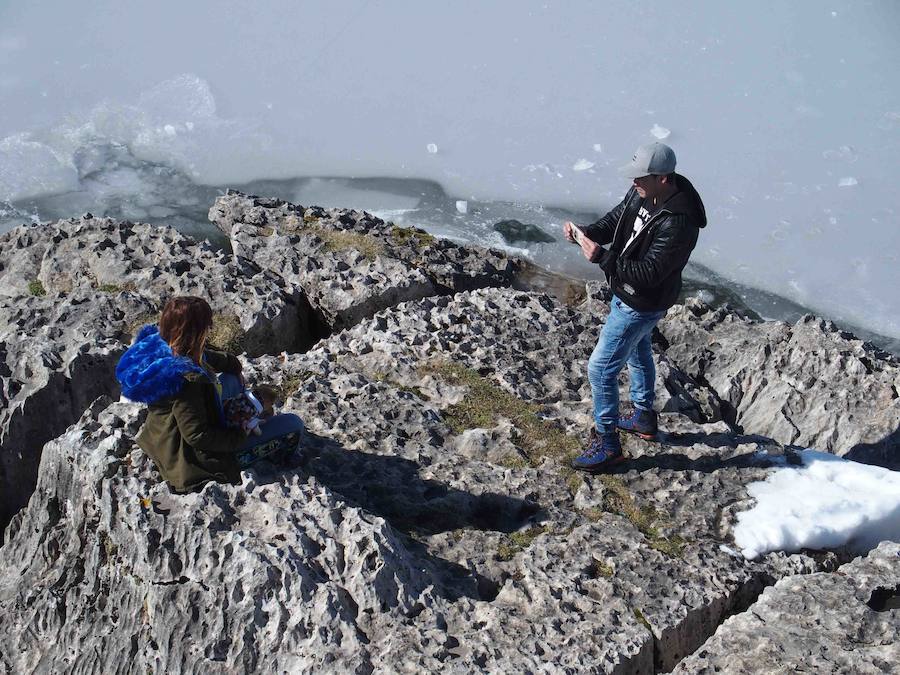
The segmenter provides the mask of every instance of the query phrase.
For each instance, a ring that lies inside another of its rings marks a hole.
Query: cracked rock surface
[[[698,651],[680,664],[674,672],[686,674],[727,672],[732,673],[779,673],[788,672],[881,674],[896,671],[900,660],[898,633],[900,626],[900,543],[884,542],[866,556],[842,566],[834,574],[812,574],[785,578],[766,590],[746,612],[728,619]]]
[[[746,484],[765,478],[796,442],[889,465],[895,459],[897,363],[814,319],[793,325],[759,323],[691,301],[670,311],[655,337],[661,442],[625,439],[626,460],[609,476],[584,476],[567,469],[592,420],[585,364],[608,310],[606,289],[592,283],[581,308],[566,307],[545,294],[504,289],[518,265],[499,254],[454,246],[353,211],[317,209],[232,194],[218,201],[210,214],[232,238],[234,257],[212,251],[165,229],[88,218],[14,231],[0,238],[0,373],[4,395],[3,468],[24,466],[8,439],[49,434],[30,456],[37,483],[28,505],[12,518],[0,554],[0,670],[15,672],[666,672],[691,654],[719,668],[712,635],[728,616],[739,628],[764,587],[802,589],[805,578],[841,585],[833,571],[847,558],[842,552],[773,553],[751,562],[732,551],[734,514],[751,506]],[[281,387],[284,410],[299,414],[309,427],[302,454],[284,467],[262,462],[243,473],[241,485],[208,485],[195,494],[173,495],[133,441],[144,415],[141,406],[120,400],[107,381],[132,324],[175,292],[206,295],[217,309],[235,311],[243,328],[270,322],[244,360],[247,377]],[[840,569],[873,613],[857,635],[868,642],[895,625],[896,558],[875,555],[879,573],[857,561]],[[326,337],[305,353],[283,353],[283,340],[316,337],[316,320]],[[864,669],[884,658],[884,645],[845,662]],[[785,668],[842,660],[808,661],[806,652],[789,654]],[[815,625],[802,623],[797,641],[815,641]],[[281,330],[277,319],[292,312],[292,325]],[[867,394],[884,403],[878,411],[864,402]],[[43,423],[60,409],[56,428]],[[824,432],[805,422],[815,416]]]
[[[693,299],[683,306],[674,306],[660,326],[667,361],[689,378],[715,392],[717,412],[750,433],[764,434],[782,443],[814,448],[896,470],[900,469],[900,373],[896,359],[819,318],[808,315],[795,324],[753,321],[725,309],[714,310]]]
[[[402,302],[439,294],[448,294],[488,286],[509,286],[521,263],[501,252],[439,240],[421,230],[402,228],[361,211],[311,206],[307,208],[277,199],[249,196],[230,190],[227,195],[219,197],[209,211],[209,219],[231,239],[235,255],[256,268],[275,272],[288,283],[300,287],[329,330],[340,330],[354,325],[378,311]]]
[[[767,456],[781,447],[733,436],[722,422],[701,426],[680,415],[663,415],[671,436],[667,445],[628,444],[630,459],[615,476],[580,479],[565,469],[566,455],[589,416],[588,389],[576,355],[590,344],[592,318],[541,295],[497,288],[403,304],[324,341],[307,354],[262,357],[247,364],[247,375],[283,386],[286,409],[300,414],[310,427],[303,464],[282,470],[264,464],[244,473],[241,486],[210,485],[196,495],[173,496],[132,441],[141,420],[140,406],[100,399],[69,432],[46,446],[36,496],[12,525],[0,562],[7,573],[0,588],[0,653],[12,670],[112,668],[118,662],[128,670],[289,671],[419,672],[444,670],[650,672],[669,669],[710,635],[725,615],[748,605],[771,579],[834,565],[834,558],[773,554],[759,562],[748,562],[722,549],[730,535],[729,507],[746,499],[745,483],[766,476]],[[550,434],[533,444],[501,413],[459,429],[453,412],[478,386],[512,407],[527,402],[538,427],[516,424]],[[460,383],[442,364],[463,368],[473,379]],[[572,338],[547,341],[549,333]]]
[[[0,402],[0,528],[4,527],[14,513],[24,506],[35,485],[42,445],[64,431],[99,394],[119,394],[113,371],[119,357],[140,324],[155,321],[164,300],[173,294],[196,294],[208,298],[214,309],[233,317],[243,330],[243,347],[252,354],[292,348],[301,330],[301,319],[295,301],[272,276],[248,280],[228,258],[169,229],[88,217],[54,223],[19,227],[0,236]]]

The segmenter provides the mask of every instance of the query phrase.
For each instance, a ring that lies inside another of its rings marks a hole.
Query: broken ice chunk
[[[457,200],[455,203],[456,210],[461,214],[467,214],[468,210],[467,201],[465,200]]]
[[[655,123],[650,132],[656,139],[662,140],[668,138],[670,134],[670,130]]]
[[[596,165],[587,159],[581,158],[573,165],[572,169],[575,171],[584,171],[592,168]]]
[[[426,147],[428,153],[432,154],[436,154],[438,152],[438,148],[436,144],[432,143],[428,143]]]
[[[602,152],[602,144],[598,143],[594,143],[596,144],[593,144],[593,150],[596,152]]]
[[[839,180],[838,185],[840,187],[849,187],[857,185],[859,181],[854,177],[850,176],[848,177],[844,177]]]

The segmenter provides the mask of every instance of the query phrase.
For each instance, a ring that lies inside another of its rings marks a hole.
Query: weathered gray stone
[[[305,355],[260,358],[246,366],[248,377],[275,380],[288,388],[287,409],[300,413],[311,429],[302,473],[262,467],[246,473],[242,486],[209,486],[198,495],[176,496],[156,482],[148,462],[130,442],[141,418],[136,405],[98,403],[71,432],[46,447],[37,491],[26,510],[15,519],[0,559],[20,582],[0,584],[0,634],[12,636],[1,644],[10,668],[103,668],[119,661],[136,670],[312,670],[318,668],[400,671],[456,670],[642,672],[669,666],[710,634],[724,614],[748,603],[771,577],[819,565],[808,557],[775,555],[750,563],[719,549],[730,527],[709,505],[747,498],[742,485],[766,474],[757,442],[723,444],[721,426],[712,425],[717,447],[692,440],[683,459],[663,445],[655,455],[636,442],[618,478],[574,480],[565,467],[565,449],[550,444],[520,463],[522,438],[507,418],[457,433],[447,425],[448,408],[472,392],[431,367],[447,360],[481,373],[495,389],[538,404],[546,423],[577,434],[588,416],[587,386],[574,354],[590,342],[587,317],[544,296],[513,291],[485,290],[406,304],[332,337]],[[548,342],[550,332],[573,339]],[[336,522],[362,523],[343,530]]]
[[[491,253],[482,267],[478,251],[440,247],[419,232],[392,233],[391,226],[360,212],[298,208],[283,202],[231,195],[212,209],[234,243],[235,259],[186,247],[225,288],[220,307],[272,297],[300,307],[305,300],[335,333],[306,353],[250,358],[244,369],[250,378],[282,385],[286,409],[301,414],[309,428],[303,461],[281,469],[263,463],[244,473],[241,486],[209,486],[193,495],[172,495],[132,440],[143,416],[139,406],[102,398],[43,452],[37,490],[9,527],[0,558],[0,662],[9,671],[396,672],[651,672],[671,669],[706,640],[726,616],[748,607],[764,587],[783,577],[836,568],[842,558],[834,553],[774,554],[749,562],[730,551],[735,513],[750,506],[746,485],[767,475],[772,455],[784,455],[783,422],[799,410],[784,388],[807,370],[825,369],[807,390],[817,393],[835,356],[844,370],[870,365],[837,382],[883,392],[897,364],[823,326],[758,324],[695,304],[672,310],[657,334],[661,443],[626,439],[627,459],[612,476],[575,476],[566,465],[592,420],[585,363],[607,311],[608,292],[593,284],[582,308],[567,307],[542,294],[492,288],[395,304],[408,295],[456,292],[471,285],[506,285],[515,266]],[[15,251],[0,250],[0,288],[33,274],[46,285],[47,297],[24,296],[21,284],[6,294],[0,372],[8,401],[32,378],[41,392],[60,393],[60,382],[45,387],[23,369],[39,361],[49,383],[57,372],[109,369],[123,344],[122,328],[167,292],[215,293],[174,268],[182,253],[168,254],[158,231],[134,231],[103,268],[135,248],[139,266],[114,274],[135,276],[153,289],[100,294],[92,252],[24,227]],[[842,394],[843,418],[831,450],[841,452],[843,439],[868,439],[868,425],[890,420],[865,415],[860,397]],[[98,230],[117,247],[117,235],[90,219],[69,223],[87,240]],[[372,261],[336,246],[335,241],[375,247]],[[827,424],[824,396],[802,403]],[[108,350],[81,367],[75,356],[98,345]],[[756,330],[769,353],[748,363]],[[89,399],[85,389],[67,405],[72,414]],[[32,243],[43,253],[14,258]],[[337,230],[371,239],[333,239]],[[70,288],[55,282],[64,275],[76,280]],[[158,282],[152,269],[161,268],[169,281]],[[425,250],[417,264],[413,242]],[[801,348],[819,356],[799,359]]]
[[[15,512],[24,506],[34,488],[42,446],[73,423],[93,399],[102,394],[119,395],[114,375],[116,361],[141,323],[154,322],[164,300],[174,294],[196,294],[207,298],[226,323],[231,315],[243,349],[252,354],[295,348],[305,330],[295,293],[284,291],[279,279],[272,276],[247,281],[238,266],[225,256],[170,229],[87,217],[54,223],[19,227],[0,236],[0,399],[4,404],[0,410],[0,532]]]
[[[490,286],[509,286],[521,264],[499,252],[437,239],[421,230],[398,227],[364,212],[341,209],[306,208],[280,200],[247,196],[231,190],[227,195],[218,198],[209,211],[209,219],[231,239],[234,255],[259,269],[276,272],[289,284],[300,288],[330,330],[340,330],[354,325],[378,311],[405,301]]]
[[[24,507],[34,489],[43,445],[63,432],[98,395],[119,391],[114,375],[115,366],[124,348],[125,327],[154,309],[150,303],[135,294],[125,293],[118,297],[75,291],[63,299],[47,297],[0,298],[0,402],[0,544],[3,530],[15,512]]]
[[[786,577],[764,591],[761,596],[747,611],[727,619],[704,645],[675,669],[674,673],[699,674],[724,672],[738,674],[782,673],[789,672],[876,674],[897,672],[900,657],[900,543],[884,542],[869,554],[841,567],[833,574],[823,573]]]
[[[778,322],[757,322],[725,309],[713,309],[692,298],[686,305],[673,307],[659,327],[667,361],[704,390],[703,396],[720,403],[712,406],[713,412],[751,433],[766,435],[782,443],[808,447],[900,470],[900,371],[896,359],[836,328],[832,323],[807,315],[794,326]]]
[[[180,234],[173,228],[86,217],[79,219],[19,227],[0,236],[0,295],[18,299],[42,292],[48,297],[63,300],[75,292],[86,298],[133,293],[152,300],[158,308],[171,295],[196,295],[206,298],[215,311],[234,316],[243,332],[242,347],[251,355],[296,349],[300,343],[309,342],[308,318],[298,304],[297,292],[285,288],[282,278],[265,273],[248,279],[244,270],[226,255]]]

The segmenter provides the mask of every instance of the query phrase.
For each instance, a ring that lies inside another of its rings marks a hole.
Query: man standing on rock
[[[588,363],[588,377],[592,390],[595,428],[591,430],[588,447],[572,463],[574,468],[589,471],[601,470],[624,459],[617,428],[650,440],[657,434],[657,415],[653,408],[655,396],[655,369],[651,346],[651,334],[654,327],[676,301],[682,285],[681,274],[697,241],[699,231],[707,222],[703,203],[689,180],[675,173],[676,158],[672,149],[661,142],[638,147],[630,163],[619,170],[634,182],[621,203],[593,224],[581,228],[568,221],[563,226],[566,239],[580,244],[585,257],[603,268],[613,293],[609,315]],[[630,375],[630,394],[634,409],[630,416],[619,417],[618,375],[627,362]]]

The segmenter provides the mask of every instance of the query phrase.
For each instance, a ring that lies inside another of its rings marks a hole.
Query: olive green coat
[[[210,480],[234,483],[241,478],[235,451],[247,440],[243,430],[224,428],[221,421],[215,385],[203,374],[191,372],[184,375],[185,382],[178,394],[149,405],[147,418],[136,439],[139,446],[151,457],[162,476],[176,492],[192,491]],[[206,366],[216,372],[241,373],[240,363],[234,356],[221,352],[205,350]]]

